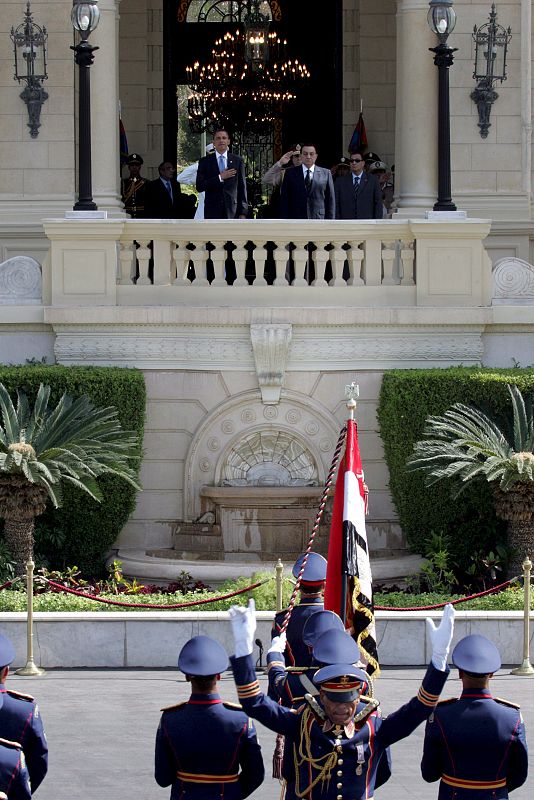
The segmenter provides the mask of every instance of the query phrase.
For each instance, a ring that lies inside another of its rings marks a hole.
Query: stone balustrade
[[[321,296],[321,306],[484,306],[490,303],[491,265],[483,244],[491,226],[488,220],[379,220],[359,221],[301,220],[136,220],[64,219],[45,221],[44,228],[50,242],[49,278],[44,276],[43,286],[50,292],[43,302],[53,305],[226,305],[231,296],[232,305],[317,305],[318,289],[329,294]]]

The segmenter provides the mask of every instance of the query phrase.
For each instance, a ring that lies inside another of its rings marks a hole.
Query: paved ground
[[[13,688],[34,694],[39,700],[46,726],[50,750],[50,772],[35,796],[39,800],[96,800],[157,800],[169,797],[170,791],[157,786],[153,778],[153,748],[160,707],[188,698],[189,685],[173,671],[70,671],[57,670],[35,679],[10,676],[9,681]],[[420,777],[419,766],[424,729],[422,725],[412,736],[393,746],[393,778],[377,792],[377,800],[431,800],[437,797],[437,785],[425,784]],[[376,685],[385,715],[416,694],[423,670],[405,669],[386,669]],[[534,746],[534,679],[511,676],[504,669],[501,677],[495,678],[492,685],[494,694],[521,703],[527,729]],[[252,797],[256,800],[278,800],[281,791],[278,782],[269,777]],[[268,775],[274,744],[274,734],[258,726]],[[513,800],[531,800],[534,783],[534,755],[531,759],[531,779],[512,795]],[[233,681],[228,674],[222,681],[222,696],[232,701],[236,699]],[[460,682],[451,676],[443,696],[455,696],[459,693]]]

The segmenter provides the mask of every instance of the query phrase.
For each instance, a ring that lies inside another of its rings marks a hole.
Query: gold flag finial
[[[346,406],[349,411],[350,419],[353,420],[354,418],[354,412],[357,405],[356,400],[359,396],[359,386],[354,381],[350,384],[345,386],[345,396],[347,399]]]

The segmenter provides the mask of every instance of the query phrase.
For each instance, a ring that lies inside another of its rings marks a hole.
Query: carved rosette
[[[493,299],[506,300],[510,301],[511,303],[525,301],[531,302],[534,298],[534,266],[524,260],[513,257],[508,257],[500,260],[495,264],[493,271]]]
[[[41,289],[42,281],[40,264],[34,259],[27,256],[16,256],[0,263],[0,305],[19,304],[39,304],[41,300]]]

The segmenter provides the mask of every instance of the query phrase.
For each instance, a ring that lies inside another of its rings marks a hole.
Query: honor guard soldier
[[[321,554],[310,552],[307,559],[300,583],[300,602],[293,608],[286,632],[287,638],[285,652],[286,666],[306,668],[310,665],[310,651],[303,641],[302,632],[304,625],[309,617],[319,611],[325,610],[323,598],[326,576],[327,561]],[[286,608],[276,614],[271,635],[271,639],[280,634],[287,612]],[[297,560],[292,569],[293,576],[297,579],[305,556],[303,553]]]
[[[220,674],[228,668],[228,657],[221,645],[207,636],[197,636],[186,643],[180,652],[178,666],[192,685],[192,693],[188,701],[163,710],[156,738],[155,759],[155,779],[160,786],[172,786],[170,800],[221,800],[238,800],[248,797],[264,780],[264,764],[253,723],[238,705],[222,701],[216,689]]]
[[[122,184],[122,200],[124,204],[126,212],[133,218],[143,218],[145,215],[145,195],[147,180],[140,175],[140,169],[144,162],[142,157],[136,153],[132,153],[128,158],[126,162],[130,173],[128,178],[123,179]]]
[[[246,712],[269,728],[285,736],[287,750],[292,756],[294,767],[294,784],[288,784],[287,800],[297,797],[309,800],[363,800],[372,796],[376,784],[378,765],[388,746],[407,736],[432,713],[448,674],[447,655],[452,638],[454,611],[451,605],[446,607],[440,626],[436,629],[431,620],[427,623],[432,646],[432,659],[417,696],[383,720],[374,703],[366,703],[361,712],[357,710],[361,696],[368,691],[369,676],[359,668],[349,664],[339,663],[322,668],[313,677],[319,692],[319,700],[306,696],[306,703],[297,712],[280,706],[261,692],[256,676],[252,654],[255,631],[254,601],[250,600],[248,608],[232,606],[230,613],[235,642],[235,656],[231,658],[238,695]]]
[[[20,744],[4,738],[0,738],[0,800],[29,800],[32,794],[30,786],[29,777],[25,762],[24,756]],[[0,692],[0,715],[4,700],[5,695]]]
[[[42,721],[37,703],[31,695],[17,692],[6,688],[6,682],[9,672],[9,666],[15,658],[15,652],[12,644],[8,638],[0,633],[0,692],[3,701],[3,705],[0,711],[0,733],[5,739],[19,743],[22,748],[31,782],[32,792],[36,790],[43,780],[47,772],[48,766],[48,747]]]
[[[463,690],[460,698],[441,701],[426,726],[421,772],[425,782],[440,781],[438,800],[502,800],[508,797],[508,793],[522,785],[527,778],[528,762],[525,729],[519,706],[492,696],[489,687],[490,678],[501,666],[499,651],[491,641],[480,635],[471,635],[462,639],[453,650],[452,663],[458,668]]]

